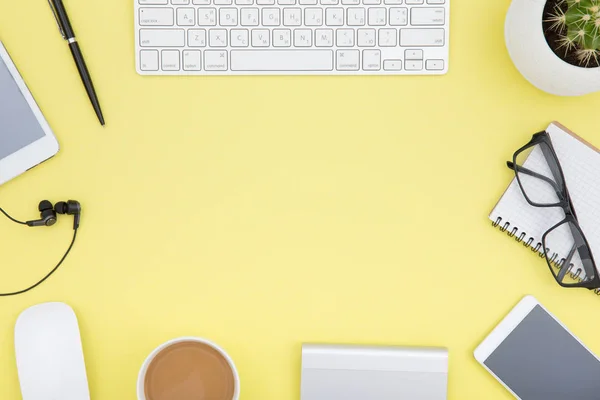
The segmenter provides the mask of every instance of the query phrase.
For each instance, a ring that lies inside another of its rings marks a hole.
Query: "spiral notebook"
[[[553,122],[546,130],[550,137],[563,170],[567,187],[582,230],[585,234],[595,259],[600,261],[600,151],[557,122]],[[521,244],[544,257],[542,246],[542,236],[550,228],[565,218],[564,212],[559,208],[540,208],[532,206],[527,202],[515,177],[489,216],[493,224]],[[542,154],[532,152],[526,162],[529,169],[547,168]],[[550,257],[563,258],[568,249],[555,248],[547,250]],[[523,144],[530,138],[524,137]],[[565,239],[564,243],[568,245],[569,240]]]

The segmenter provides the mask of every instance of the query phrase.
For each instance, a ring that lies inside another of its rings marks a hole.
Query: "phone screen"
[[[549,314],[538,304],[491,354],[483,363],[522,400],[587,400],[600,398],[600,362]]]

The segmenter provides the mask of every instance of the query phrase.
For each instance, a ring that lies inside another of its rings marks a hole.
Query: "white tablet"
[[[5,48],[0,41],[0,185],[55,155],[59,149],[57,141],[41,112]]]
[[[519,400],[580,400],[598,399],[600,395],[600,360],[558,320],[553,316],[532,296],[526,296],[489,335],[475,351],[475,358],[501,383]]]

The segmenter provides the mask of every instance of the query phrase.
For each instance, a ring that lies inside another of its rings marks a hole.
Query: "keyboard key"
[[[299,71],[329,71],[333,70],[333,52],[329,50],[231,50],[231,70],[234,71]]]
[[[206,45],[206,31],[203,29],[192,29],[188,30],[188,46],[191,47],[205,47]]]
[[[276,2],[280,5],[294,5],[296,4],[296,0],[279,0]]]
[[[395,47],[397,44],[398,33],[396,29],[383,28],[385,29],[379,29],[379,46],[384,47]]]
[[[332,47],[333,45],[333,30],[331,29],[317,29],[315,32],[315,43],[316,47]]]
[[[363,50],[363,70],[370,71],[376,71],[381,69],[381,50]]]
[[[336,43],[338,47],[353,47],[354,45],[354,30],[352,29],[338,29],[336,32]]]
[[[211,0],[192,0],[193,4],[196,5],[209,5],[211,4]]]
[[[283,24],[286,26],[300,26],[302,21],[302,9],[298,8],[284,8],[283,15]]]
[[[230,32],[230,41],[231,47],[248,47],[249,43],[249,31],[246,29],[232,29]]]
[[[389,15],[390,13],[389,21],[390,26],[406,26],[408,23],[408,8],[397,8],[393,7],[395,8],[390,8]]]
[[[423,61],[411,60],[405,60],[405,69],[408,71],[418,71],[423,69]]]
[[[402,61],[400,60],[385,60],[384,63],[384,70],[389,71],[398,71],[402,70]]]
[[[181,47],[185,46],[185,31],[182,29],[140,29],[140,33],[139,38],[141,47]]]
[[[228,71],[228,58],[227,51],[221,50],[206,50],[204,53],[204,67],[206,71]]]
[[[273,32],[273,46],[276,47],[291,47],[291,30],[287,29],[274,29]]]
[[[299,47],[311,47],[312,45],[312,30],[308,29],[298,29],[294,30],[294,46]]]
[[[216,5],[232,5],[232,0],[213,0],[215,6]]]
[[[317,4],[317,0],[299,0],[299,4],[302,5],[315,5]]]
[[[384,0],[384,4],[389,5],[399,5],[403,3],[403,1],[401,0]]]
[[[198,10],[198,25],[201,26],[216,26],[216,9],[214,8],[201,8],[199,9]]]
[[[144,5],[166,5],[168,4],[168,0],[139,0],[139,4]]]
[[[183,69],[186,71],[201,71],[201,50],[184,50],[183,53]]]
[[[342,4],[345,5],[360,5],[360,0],[342,0]]]
[[[445,41],[445,29],[437,28],[435,29],[400,29],[400,46],[411,47],[443,46]]]
[[[256,4],[259,5],[273,5],[275,4],[275,0],[256,0]]]
[[[235,4],[238,5],[253,5],[253,0],[235,0]]]
[[[193,8],[178,8],[177,11],[177,24],[180,26],[194,26],[195,24],[195,9]]]
[[[212,47],[226,47],[227,45],[227,30],[221,29],[213,29],[209,30],[209,46]]]
[[[417,7],[411,9],[411,24],[415,26],[434,25],[445,25],[445,12],[444,8]]]
[[[189,0],[171,0],[171,4],[176,5],[187,5],[189,4]]]
[[[263,8],[262,11],[262,25],[265,26],[279,26],[280,24],[280,9],[278,8]]]
[[[408,5],[420,5],[424,3],[424,0],[405,0],[405,3]]]
[[[270,31],[266,29],[254,29],[256,30],[252,30],[252,46],[255,47],[269,47],[270,43]]]
[[[237,9],[235,8],[220,8],[219,11],[219,25],[224,26],[237,26],[238,24]]]
[[[342,71],[358,71],[360,63],[359,62],[360,55],[358,50],[337,50],[336,55],[336,69]]]
[[[384,8],[369,8],[368,11],[368,24],[371,26],[382,26],[386,25],[386,18],[387,10]]]
[[[325,24],[328,26],[344,26],[344,8],[326,8],[325,17]]]
[[[444,68],[444,60],[440,59],[431,59],[426,61],[426,69],[429,70],[443,70]]]
[[[366,5],[379,5],[381,4],[381,0],[363,0],[363,4]]]
[[[320,4],[323,5],[337,5],[339,2],[339,0],[320,0]]]
[[[159,54],[157,50],[141,50],[140,53],[140,69],[143,71],[158,71],[159,67]]]
[[[358,29],[357,34],[357,43],[359,47],[374,47],[376,43],[376,34],[375,29]]]
[[[305,11],[305,25],[308,26],[322,26],[323,22],[323,9],[321,8],[306,8]]]
[[[347,24],[350,26],[364,26],[365,24],[365,20],[366,12],[364,8],[348,8],[347,11]]]
[[[427,0],[427,4],[445,4],[445,0]]]
[[[180,71],[180,54],[179,50],[163,50],[161,53],[161,67],[163,71]]]
[[[405,60],[423,60],[423,50],[418,49],[416,50],[405,50]]]
[[[170,26],[174,25],[174,13],[172,8],[141,8],[139,11],[139,21],[141,26]]]
[[[259,24],[259,9],[257,8],[242,8],[240,12],[241,20],[241,25],[244,26],[258,26]]]

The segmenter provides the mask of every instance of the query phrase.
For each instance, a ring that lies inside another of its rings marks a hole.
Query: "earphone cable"
[[[56,272],[68,255],[72,248],[75,242],[77,234],[77,229],[75,229],[72,240],[66,252],[56,266],[45,276],[39,281],[33,285],[25,289],[16,292],[8,293],[0,293],[0,297],[4,297],[13,296],[25,293],[35,288],[40,285]],[[0,210],[12,220],[18,223],[22,223],[14,220],[1,209]]]
[[[0,207],[0,212],[6,216],[9,219],[14,222],[18,224],[25,225],[27,225],[26,222],[20,221],[16,219],[11,216],[5,211]]]

